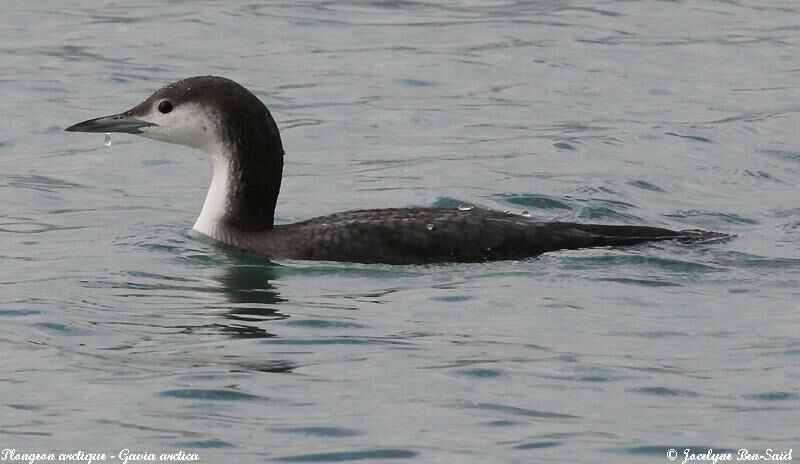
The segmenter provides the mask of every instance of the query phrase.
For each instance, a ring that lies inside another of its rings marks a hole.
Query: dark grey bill
[[[104,133],[111,132],[135,134],[140,134],[143,127],[156,126],[157,124],[146,122],[123,113],[88,120],[66,128],[65,131],[82,132],[95,132]]]

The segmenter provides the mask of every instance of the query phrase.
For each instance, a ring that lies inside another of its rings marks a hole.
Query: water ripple
[[[407,459],[417,457],[418,453],[414,451],[401,449],[374,449],[370,450],[320,453],[298,455],[275,458],[272,460],[283,462],[339,462],[369,460],[398,459]]]

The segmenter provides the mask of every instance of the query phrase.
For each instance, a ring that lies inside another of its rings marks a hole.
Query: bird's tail
[[[683,236],[677,239],[683,243],[705,242],[730,239],[734,237],[735,235],[711,231],[707,231],[699,229],[689,229],[687,230],[683,230],[679,232]]]
[[[730,238],[731,235],[722,233],[695,229],[676,231],[662,228],[642,226],[610,225],[562,223],[565,227],[573,229],[565,234],[569,238],[565,248],[574,248],[616,246],[627,246],[650,242],[667,241],[677,241],[683,243],[691,243],[712,241]]]

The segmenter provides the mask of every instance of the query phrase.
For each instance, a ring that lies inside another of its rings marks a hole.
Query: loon
[[[648,242],[672,240],[690,242],[720,238],[726,234],[696,230],[675,231],[656,227],[588,224],[536,220],[527,216],[479,208],[395,208],[346,211],[286,225],[275,225],[274,215],[282,178],[284,151],[278,127],[267,107],[252,93],[233,80],[215,76],[199,76],[181,80],[165,86],[136,106],[122,113],[88,120],[69,127],[65,131],[136,134],[151,139],[202,149],[210,155],[213,168],[212,181],[194,230],[222,243],[271,259],[281,259],[400,264],[518,260],[557,250],[593,247],[626,246]]]

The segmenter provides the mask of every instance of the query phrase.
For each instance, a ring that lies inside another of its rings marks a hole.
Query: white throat
[[[230,207],[228,191],[231,184],[230,174],[231,146],[223,141],[218,125],[218,118],[215,112],[207,107],[196,103],[185,103],[162,115],[155,105],[143,119],[155,125],[142,128],[140,135],[152,139],[201,149],[209,154],[212,162],[213,176],[202,210],[193,227],[198,232],[219,240],[219,234],[222,228],[222,223]]]
[[[217,146],[215,150],[207,150],[211,155],[213,170],[213,177],[201,212],[193,227],[194,230],[211,237],[215,238],[230,205],[228,193],[228,188],[230,184],[230,167],[229,158],[223,152],[224,146]]]

